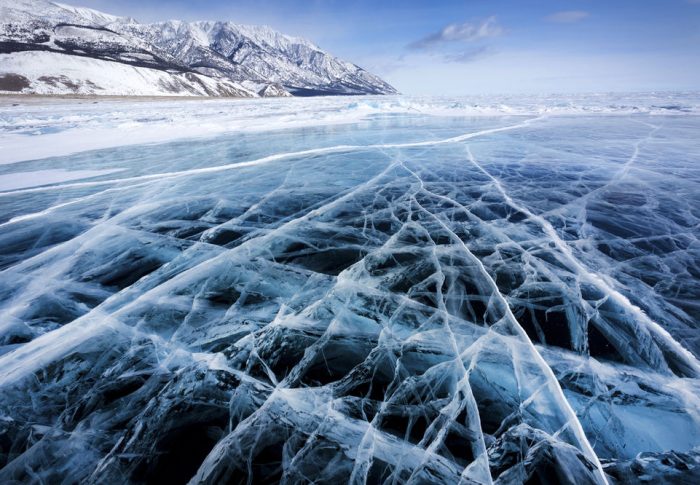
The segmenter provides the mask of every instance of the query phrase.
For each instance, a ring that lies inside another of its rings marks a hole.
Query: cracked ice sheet
[[[435,117],[410,112],[341,126],[240,134],[199,141],[112,149],[7,165],[4,172],[65,168],[93,170],[119,166],[123,172],[35,189],[12,190],[0,195],[3,210],[0,292],[2,479],[32,482],[72,479],[95,483],[178,481],[217,483],[229,481],[456,483],[516,483],[548,476],[565,483],[603,483],[599,458],[612,480],[635,482],[623,468],[641,452],[649,453],[644,466],[660,474],[693,473],[693,447],[698,445],[697,281],[697,116],[687,115]],[[669,449],[681,454],[677,468],[656,464]]]

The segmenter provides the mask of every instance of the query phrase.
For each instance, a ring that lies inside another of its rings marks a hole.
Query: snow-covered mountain
[[[367,94],[394,94],[396,90],[378,77],[351,63],[338,59],[307,40],[284,35],[268,27],[240,25],[229,22],[192,22],[170,21],[144,25],[131,18],[119,17],[88,9],[40,0],[0,0],[0,92],[52,94],[167,95],[239,96],[244,97],[296,95]]]

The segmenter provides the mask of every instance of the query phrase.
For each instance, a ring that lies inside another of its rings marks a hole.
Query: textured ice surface
[[[617,101],[595,98],[568,115],[551,113],[564,102],[548,99],[544,107],[520,106],[518,115],[463,116],[470,102],[432,101],[430,105],[397,99],[358,109],[367,100],[316,100],[317,117],[308,106],[308,123],[285,125],[299,100],[276,100],[249,114],[259,128],[152,145],[131,145],[1,165],[0,175],[56,170],[90,174],[85,179],[0,191],[0,482],[55,483],[273,483],[591,483],[620,482],[697,483],[700,458],[700,307],[700,225],[700,119],[693,109],[642,108],[597,112]],[[28,145],[65,129],[66,116],[46,117],[46,105],[5,111],[5,131],[18,130],[11,120],[27,119],[21,138]],[[115,128],[98,106],[58,106],[56,113],[73,112],[72,135]],[[213,105],[168,103],[170,111],[195,116]],[[124,104],[124,116],[133,118],[149,104]],[[693,105],[683,97],[672,106]]]

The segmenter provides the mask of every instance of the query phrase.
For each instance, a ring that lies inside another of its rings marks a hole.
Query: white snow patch
[[[207,96],[221,86],[240,92],[241,96],[253,97],[258,96],[239,84],[226,80],[220,80],[194,73],[172,73],[155,69],[134,66],[122,63],[51,52],[27,51],[8,54],[0,54],[0,74],[7,73],[20,74],[30,80],[31,86],[24,91],[28,93],[46,95],[71,93],[82,95],[150,96]]]

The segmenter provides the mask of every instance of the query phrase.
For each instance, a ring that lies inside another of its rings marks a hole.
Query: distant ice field
[[[161,479],[213,483],[237,480],[336,483],[519,483],[536,476],[574,477],[576,483],[635,483],[640,474],[671,480],[692,480],[700,448],[700,96],[688,93],[485,99],[371,98],[278,99],[247,101],[38,100],[0,107],[0,402],[1,434],[12,450],[0,455],[0,481],[70,477],[90,483],[145,482]]]
[[[430,98],[401,96],[300,98],[283,100],[205,99],[157,101],[157,96],[146,101],[135,98],[114,99],[99,97],[71,100],[53,98],[0,98],[0,164],[79,152],[85,150],[223,134],[351,123],[378,117],[424,115],[461,117],[470,116],[533,115],[638,114],[662,115],[671,114],[697,114],[700,110],[700,93],[671,94],[667,93],[643,94],[594,94],[570,96],[521,96],[450,98]]]

